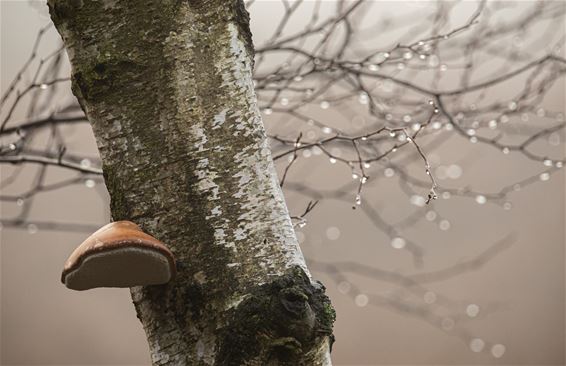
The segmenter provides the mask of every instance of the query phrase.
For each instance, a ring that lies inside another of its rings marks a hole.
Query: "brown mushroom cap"
[[[87,238],[70,256],[66,262],[63,270],[61,280],[68,288],[76,290],[84,290],[99,287],[130,287],[144,285],[153,285],[167,283],[175,276],[176,272],[175,262],[173,254],[163,243],[142,231],[135,223],[128,221],[118,221],[106,225]]]

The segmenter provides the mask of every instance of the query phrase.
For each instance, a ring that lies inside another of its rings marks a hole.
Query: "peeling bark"
[[[73,90],[92,125],[103,163],[104,176],[111,198],[112,219],[134,221],[145,231],[167,244],[176,256],[179,273],[175,281],[167,285],[132,288],[131,293],[137,312],[146,332],[153,365],[330,365],[330,350],[334,312],[321,284],[312,280],[300,251],[277,178],[253,89],[253,51],[248,15],[241,0],[168,0],[164,1],[86,0],[48,0],[51,16],[65,43],[72,65]]]

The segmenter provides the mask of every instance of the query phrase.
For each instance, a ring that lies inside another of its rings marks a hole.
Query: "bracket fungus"
[[[176,274],[175,260],[172,252],[160,241],[142,231],[135,223],[128,221],[118,221],[106,225],[87,238],[70,256],[64,265],[61,280],[68,288],[76,290],[85,290],[100,287],[131,287],[143,285],[154,285],[168,283]]]

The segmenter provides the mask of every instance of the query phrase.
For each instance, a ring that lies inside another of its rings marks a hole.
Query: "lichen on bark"
[[[244,365],[328,365],[333,310],[321,287],[311,279],[300,251],[277,178],[253,87],[253,48],[247,13],[241,0],[149,0],[48,0],[52,18],[65,43],[72,66],[73,90],[92,125],[103,163],[104,176],[111,199],[112,219],[134,221],[145,231],[167,244],[177,258],[178,276],[169,285],[132,288],[133,303],[147,334],[153,365],[232,365],[237,363]],[[245,314],[266,320],[257,324]],[[240,328],[250,337],[236,336]]]

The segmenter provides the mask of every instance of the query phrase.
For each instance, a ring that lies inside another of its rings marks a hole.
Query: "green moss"
[[[324,287],[312,283],[300,267],[291,268],[285,275],[276,278],[271,282],[250,290],[250,294],[234,309],[229,313],[226,325],[221,331],[217,344],[219,348],[217,363],[224,365],[240,365],[245,360],[253,359],[263,365],[274,361],[278,364],[299,365],[303,362],[304,352],[311,350],[321,337],[332,336],[332,326],[335,319],[335,314],[328,298],[324,292]]]

